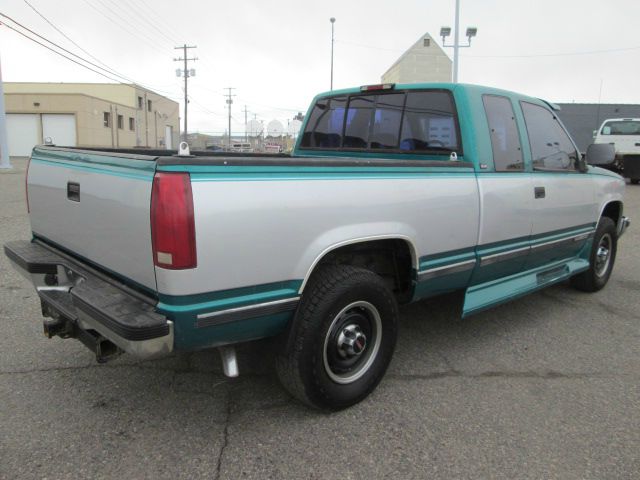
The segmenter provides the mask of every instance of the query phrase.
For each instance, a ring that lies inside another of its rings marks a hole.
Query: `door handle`
[[[535,199],[538,199],[545,198],[546,194],[545,187],[534,187],[534,195]]]

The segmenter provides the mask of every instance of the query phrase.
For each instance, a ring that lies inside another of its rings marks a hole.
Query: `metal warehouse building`
[[[585,152],[588,146],[593,140],[593,131],[598,129],[601,124],[607,119],[614,118],[640,118],[640,105],[636,104],[591,104],[569,103],[560,103],[561,110],[558,113],[558,115],[576,142],[581,152]]]
[[[54,145],[66,146],[124,148],[128,147],[175,148],[179,137],[179,106],[177,102],[134,84],[78,83],[37,83],[5,82],[4,86],[9,150],[10,156],[28,156],[34,145],[41,144],[49,137]]]

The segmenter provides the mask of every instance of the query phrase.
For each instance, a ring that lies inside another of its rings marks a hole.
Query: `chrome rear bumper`
[[[34,284],[41,301],[43,315],[53,320],[45,320],[45,334],[50,337],[77,338],[94,350],[99,361],[106,361],[108,356],[102,355],[100,346],[106,339],[124,351],[140,358],[154,358],[172,353],[174,346],[174,323],[155,311],[154,299],[128,287],[86,264],[75,259],[43,242],[37,240],[32,242],[26,241],[9,242],[4,247],[5,254],[17,270]]]

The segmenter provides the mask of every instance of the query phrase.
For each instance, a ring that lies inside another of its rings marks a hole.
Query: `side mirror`
[[[605,166],[612,165],[615,161],[615,147],[611,144],[592,144],[588,146],[585,158],[587,164]]]
[[[594,140],[597,135],[597,130],[593,130],[592,138],[594,138]]]

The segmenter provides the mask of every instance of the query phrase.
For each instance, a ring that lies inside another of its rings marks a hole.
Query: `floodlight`
[[[469,38],[475,37],[477,34],[477,28],[475,27],[468,27],[466,31],[466,36]]]
[[[441,27],[440,34],[440,36],[444,38],[449,36],[451,33],[451,27]]]

